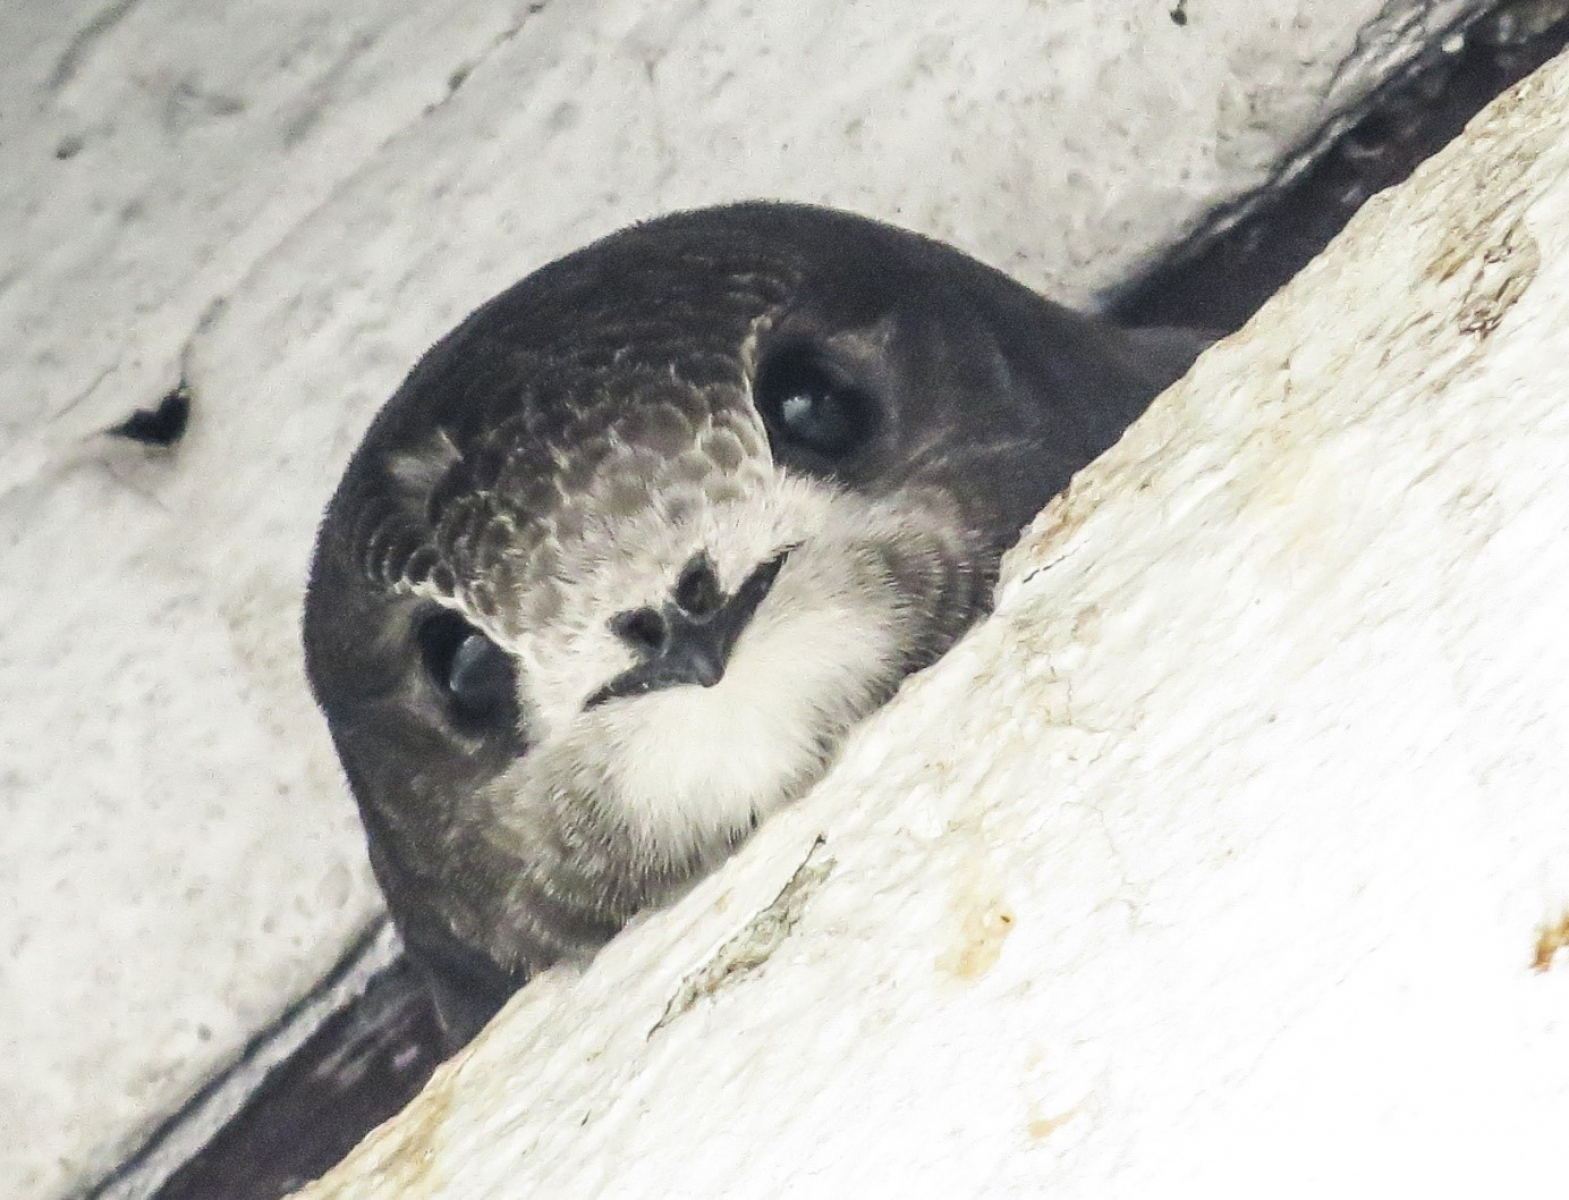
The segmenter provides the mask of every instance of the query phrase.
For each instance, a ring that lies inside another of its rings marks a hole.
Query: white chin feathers
[[[655,861],[676,862],[722,855],[759,820],[815,782],[850,727],[887,698],[924,635],[931,596],[896,577],[893,563],[936,562],[954,550],[956,535],[948,514],[925,511],[906,498],[897,504],[876,501],[820,483],[773,473],[744,497],[689,510],[680,521],[630,520],[617,531],[615,551],[584,555],[567,613],[518,648],[524,664],[523,703],[541,737],[529,758],[570,768],[577,779],[596,778],[595,805]],[[662,604],[683,564],[701,550],[710,555],[726,592],[785,547],[793,547],[772,588],[735,644],[722,679],[712,687],[681,685],[584,709],[584,700],[634,663],[629,650],[610,630],[612,616],[641,604]],[[534,784],[553,792],[561,784],[536,776]]]
[[[867,564],[849,548],[806,544],[794,553],[735,648],[722,680],[712,687],[685,685],[609,704],[586,718],[609,787],[607,797],[636,839],[658,858],[673,860],[720,851],[786,801],[799,795],[817,778],[849,727],[884,699],[904,660],[907,619],[899,595],[885,582],[867,578]]]

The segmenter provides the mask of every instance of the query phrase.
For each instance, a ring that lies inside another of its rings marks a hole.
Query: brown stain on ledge
[[[1460,331],[1483,340],[1494,331],[1514,304],[1524,295],[1540,269],[1540,252],[1536,241],[1519,219],[1507,227],[1499,240],[1486,251],[1476,265],[1457,318]]]
[[[938,955],[936,966],[940,971],[956,979],[967,982],[977,980],[989,972],[999,959],[1004,943],[1015,927],[1015,914],[1000,896],[972,893],[957,900],[954,914],[959,920],[958,937]]]
[[[1535,280],[1541,265],[1540,249],[1522,216],[1510,214],[1522,206],[1520,196],[1513,196],[1475,216],[1462,217],[1445,233],[1423,272],[1426,280],[1441,287],[1459,289],[1453,301],[1454,322],[1461,332],[1483,341],[1494,331]]]
[[[1077,1114],[1077,1107],[1064,1112],[1048,1116],[1044,1116],[1033,1110],[1026,1126],[1027,1131],[1032,1141],[1041,1141],[1070,1122]]]
[[[1549,923],[1541,928],[1535,947],[1532,964],[1532,969],[1538,972],[1544,972],[1550,969],[1558,953],[1569,948],[1569,909],[1554,923]]]

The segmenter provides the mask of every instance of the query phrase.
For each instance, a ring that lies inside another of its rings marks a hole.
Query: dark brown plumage
[[[985,611],[1001,553],[1072,473],[1103,451],[1204,344],[1196,334],[1121,330],[1057,306],[948,246],[848,214],[793,205],[749,204],[676,215],[627,230],[545,267],[481,308],[424,357],[366,434],[326,514],[313,567],[304,623],[308,669],[366,824],[374,867],[411,952],[429,971],[453,1042],[463,1042],[531,972],[602,944],[638,909],[668,900],[735,847],[763,816],[811,786],[847,732]]]

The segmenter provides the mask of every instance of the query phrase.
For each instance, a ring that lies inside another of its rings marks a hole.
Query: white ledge
[[[1407,186],[1372,203],[1334,247],[1236,337],[1212,352],[1037,522],[1009,562],[998,613],[863,729],[831,777],[682,903],[628,931],[579,976],[553,972],[525,990],[483,1037],[308,1196],[313,1200],[390,1197],[896,1195],[1511,1196],[1562,1186],[1569,1113],[1569,951],[1553,954],[1569,919],[1569,408],[1569,64],[1560,61],[1504,98]]]

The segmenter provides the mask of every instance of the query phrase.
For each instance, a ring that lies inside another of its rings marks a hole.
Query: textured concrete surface
[[[377,911],[354,817],[300,678],[294,621],[314,517],[360,429],[420,350],[475,303],[558,252],[629,220],[668,208],[753,194],[839,203],[940,234],[1068,300],[1090,298],[1172,240],[1209,205],[1265,180],[1281,157],[1469,6],[1463,3],[1223,2],[1117,10],[1089,2],[987,6],[807,3],[772,12],[729,0],[660,7],[620,0],[588,4],[198,4],[183,0],[119,0],[98,5],[25,0],[0,14],[10,67],[0,85],[0,223],[11,251],[0,270],[0,518],[8,567],[0,581],[0,684],[11,699],[0,718],[0,901],[8,947],[0,1009],[8,1076],[0,1094],[0,1191],[28,1200],[57,1195],[101,1175],[324,970]],[[184,381],[194,398],[190,430],[173,449],[147,449],[102,434]]]
[[[578,976],[555,971],[524,990],[476,1044],[309,1196],[310,1200],[664,1195],[1529,1196],[1561,1191],[1569,1092],[1569,683],[1562,599],[1569,576],[1569,355],[1569,60],[1560,60],[1494,104],[1457,145],[1363,211],[1339,241],[1235,337],[1215,349],[1039,518],[1009,561],[997,613],[860,730],[835,772],[682,903],[623,935]]]

